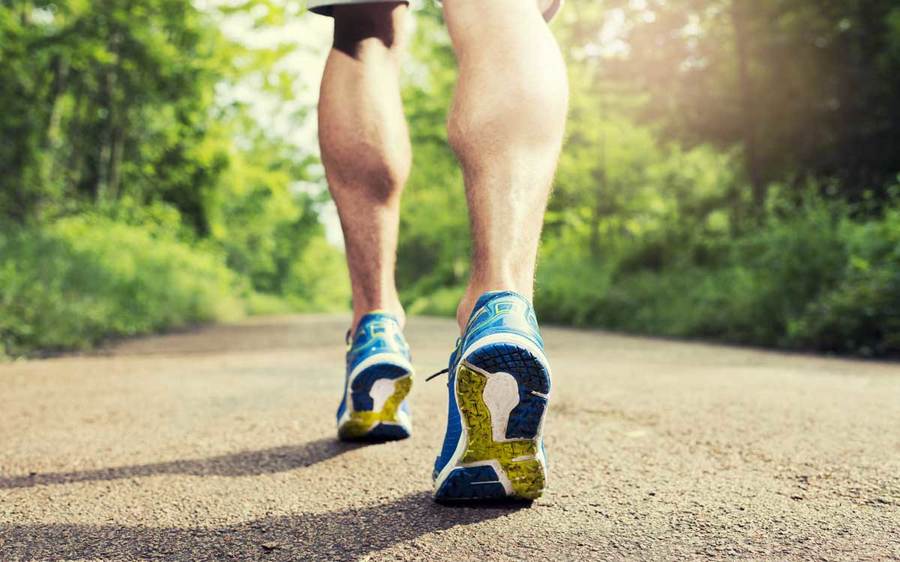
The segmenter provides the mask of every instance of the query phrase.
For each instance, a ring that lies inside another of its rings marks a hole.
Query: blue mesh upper
[[[346,355],[346,372],[344,394],[346,396],[350,373],[363,361],[375,354],[392,353],[398,354],[408,361],[411,359],[409,347],[402,333],[398,319],[392,314],[381,312],[372,312],[362,317],[349,343],[349,348]],[[337,412],[337,418],[340,419],[346,407],[345,400],[342,399]]]
[[[543,350],[543,343],[534,310],[528,299],[512,291],[491,291],[481,295],[477,301],[469,318],[464,334],[459,340],[449,359],[448,396],[448,426],[441,452],[435,462],[434,474],[435,478],[449,461],[455,450],[461,433],[461,424],[453,390],[455,382],[456,370],[462,353],[483,337],[500,333],[521,335],[534,343],[539,349]]]

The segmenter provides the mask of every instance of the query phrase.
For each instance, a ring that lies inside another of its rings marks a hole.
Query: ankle
[[[366,315],[375,312],[387,313],[396,317],[401,329],[405,327],[406,318],[405,311],[398,298],[388,303],[382,303],[379,305],[372,305],[366,304],[354,306],[353,317],[351,328],[351,333],[354,333],[361,319]]]

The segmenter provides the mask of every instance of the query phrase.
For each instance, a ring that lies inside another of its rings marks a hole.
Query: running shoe
[[[542,433],[551,385],[551,374],[533,307],[527,298],[510,291],[494,291],[483,294],[477,301],[466,328],[449,360],[449,394],[448,425],[441,453],[436,460],[433,475],[436,501],[495,499],[508,498],[532,500],[540,496],[546,486],[547,468]]]
[[[343,398],[337,412],[338,435],[341,440],[391,440],[407,438],[411,435],[411,416],[405,399],[411,388],[413,371],[410,359],[409,347],[404,338],[397,317],[387,313],[376,311],[363,316],[351,338],[348,332],[348,351],[346,357],[346,378]]]

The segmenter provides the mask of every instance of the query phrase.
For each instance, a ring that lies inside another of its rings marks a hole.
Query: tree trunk
[[[57,55],[53,60],[52,64],[53,74],[53,79],[48,101],[49,108],[51,108],[45,129],[44,140],[43,145],[45,150],[52,148],[54,137],[58,134],[58,130],[62,111],[60,100],[67,87],[69,70],[68,62]]]
[[[67,61],[58,56],[53,59],[53,80],[48,101],[50,111],[45,128],[42,146],[43,157],[42,168],[42,180],[46,186],[54,185],[58,173],[60,156],[58,152],[60,145],[60,125],[63,113],[61,99],[68,85],[69,66]]]
[[[113,200],[118,189],[119,164],[122,156],[121,144],[124,133],[121,131],[125,100],[120,98],[118,90],[119,86],[119,49],[121,41],[121,37],[118,31],[114,31],[109,42],[109,49],[115,58],[113,66],[109,68],[105,74],[104,87],[104,97],[107,111],[105,126],[104,142],[100,153],[99,170],[96,193],[97,202]]]
[[[119,194],[121,171],[121,164],[124,152],[124,144],[125,128],[120,124],[116,124],[112,136],[110,160],[108,178],[108,191],[107,196],[109,200],[118,200]]]
[[[592,174],[592,178],[595,184],[595,197],[592,211],[591,238],[590,236],[589,246],[591,257],[598,258],[601,252],[600,224],[604,214],[604,192],[607,191],[607,176],[605,166],[605,159],[602,159],[600,167],[595,169]]]
[[[757,130],[757,107],[753,82],[749,66],[751,45],[750,46],[751,35],[748,31],[748,2],[753,0],[733,0],[730,13],[734,34],[738,84],[740,101],[742,137],[744,148],[745,165],[752,190],[754,212],[759,218],[764,211],[767,195],[767,189],[761,167]]]
[[[80,185],[86,174],[84,161],[85,157],[86,134],[84,124],[86,120],[86,97],[81,86],[79,85],[75,87],[72,119],[68,127],[68,134],[69,152],[65,169],[67,188],[77,193]],[[92,102],[89,107],[94,107]]]

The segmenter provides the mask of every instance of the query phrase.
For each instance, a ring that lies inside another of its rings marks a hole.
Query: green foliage
[[[452,317],[456,316],[457,308],[464,294],[465,290],[464,286],[454,285],[437,288],[410,301],[406,311],[410,314],[443,316]]]
[[[316,238],[308,245],[292,264],[283,292],[296,310],[307,311],[325,311],[346,310],[350,304],[350,286],[344,256],[339,253],[322,238]]]
[[[158,229],[126,225],[95,214],[59,220],[49,225],[23,227],[0,234],[0,348],[10,355],[32,350],[84,349],[111,335],[136,335],[206,321],[236,318],[244,312],[239,295],[244,289],[238,276],[227,268],[221,255],[195,248]]]
[[[250,279],[255,290],[275,294],[283,292],[295,260],[312,241],[324,235],[314,208],[315,202],[309,195],[293,191],[294,183],[305,178],[303,167],[290,155],[292,148],[271,140],[251,129],[256,135],[248,146],[239,149],[231,143],[227,145],[229,165],[227,175],[222,177],[215,189],[208,194],[205,201],[206,219],[209,225],[209,238],[225,251],[229,267]],[[237,129],[232,135],[247,134]],[[230,140],[231,135],[222,138]]]
[[[420,40],[412,46],[416,59],[410,66],[408,85],[404,93],[404,100],[409,112],[411,138],[414,148],[414,165],[402,202],[398,269],[397,280],[407,300],[426,302],[445,286],[458,286],[465,282],[468,271],[469,238],[467,212],[461,172],[447,141],[445,124],[450,92],[456,79],[455,64],[448,36],[434,8],[420,14],[417,29]],[[429,305],[420,310],[435,311]],[[440,310],[448,310],[450,306],[442,306]]]
[[[201,140],[209,117],[212,89],[227,66],[218,54],[227,50],[218,34],[191,4],[178,0],[147,0],[137,5],[121,0],[34,2],[20,0],[0,6],[0,95],[5,107],[0,123],[5,138],[15,138],[0,155],[5,173],[0,181],[0,211],[20,221],[37,213],[53,213],[64,197],[96,201],[115,200],[124,192],[140,197],[160,197],[174,204],[202,230],[201,197],[219,173],[215,166],[202,168],[190,155]]]
[[[844,205],[813,198],[787,216],[771,216],[766,228],[736,238],[708,235],[686,245],[674,236],[660,248],[659,237],[642,240],[590,262],[561,248],[545,253],[538,280],[538,305],[541,316],[550,321],[607,327],[637,333],[700,338],[792,349],[806,349],[871,356],[900,355],[900,226],[897,209],[889,210],[882,218],[854,219]],[[716,260],[697,260],[698,246],[703,246],[703,256],[715,247]],[[668,265],[660,267],[648,255],[661,254],[671,257]]]
[[[839,280],[833,287],[807,306],[799,320],[789,325],[788,339],[798,345],[828,351],[858,353],[869,356],[896,355],[900,352],[900,208],[888,209],[883,219],[859,223],[846,220],[840,226],[846,254]]]
[[[295,45],[253,48],[230,41],[219,31],[224,13],[248,18],[260,27],[283,24],[288,6],[257,0],[204,9],[186,0],[57,0],[53,2],[17,0],[0,5],[0,134],[0,228],[3,238],[0,247],[0,332],[8,353],[26,353],[36,349],[85,348],[107,335],[128,335],[257,312],[345,307],[349,292],[340,252],[325,243],[317,212],[319,201],[308,171],[312,156],[270,133],[227,93],[251,81],[277,105],[293,97],[295,85],[278,65]]]
[[[900,82],[896,78],[900,70],[897,21],[900,8],[895,0],[836,0],[825,3],[804,0],[653,0],[644,2],[602,1],[567,7],[565,32],[571,51],[585,53],[578,65],[593,68],[600,86],[626,88],[646,99],[638,114],[641,119],[661,124],[669,136],[690,143],[706,143],[737,149],[742,157],[742,171],[753,197],[754,212],[760,213],[765,206],[766,185],[789,178],[824,177],[840,179],[839,191],[847,197],[857,199],[867,190],[884,195],[900,168],[900,155],[896,133],[900,123]]]

